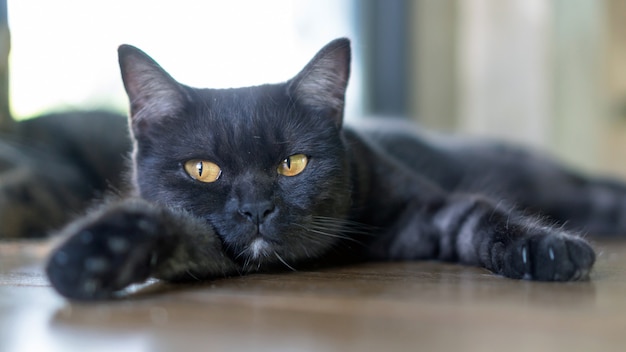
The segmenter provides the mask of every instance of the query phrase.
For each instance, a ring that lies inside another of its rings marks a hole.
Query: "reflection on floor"
[[[500,278],[480,269],[433,262],[369,264],[322,271],[241,277],[187,286],[170,286],[154,283],[142,288],[131,299],[97,304],[71,304],[54,293],[42,273],[41,262],[48,249],[44,243],[16,242],[0,244],[0,351],[160,351],[207,350],[302,351],[392,351],[396,350],[519,351],[595,351],[622,350],[626,344],[626,241],[595,243],[600,255],[590,281],[573,283],[538,283]]]

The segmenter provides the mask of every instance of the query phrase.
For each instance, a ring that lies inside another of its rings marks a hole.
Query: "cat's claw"
[[[595,261],[595,254],[593,249],[585,240],[571,235],[559,233],[551,233],[551,234],[531,235],[513,242],[505,253],[500,273],[508,277],[520,279],[528,279],[542,281],[571,281],[587,279],[590,271]]]
[[[156,254],[157,234],[158,229],[145,220],[143,214],[120,211],[107,214],[96,221],[85,224],[74,231],[64,243],[53,252],[47,264],[46,270],[52,286],[65,297],[78,300],[88,300],[112,298],[121,290],[133,283],[142,281],[148,278],[153,260]]]

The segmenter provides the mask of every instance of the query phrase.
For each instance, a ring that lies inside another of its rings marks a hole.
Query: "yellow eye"
[[[279,174],[286,176],[295,176],[301,173],[305,168],[307,166],[308,160],[307,156],[303,154],[296,154],[291,156],[284,160],[279,166],[277,170]]]
[[[184,167],[185,171],[193,178],[199,181],[207,183],[215,182],[219,178],[221,174],[221,170],[219,166],[214,163],[208,161],[196,159],[193,159],[185,162]]]

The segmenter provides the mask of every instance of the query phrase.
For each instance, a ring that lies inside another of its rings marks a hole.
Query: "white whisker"
[[[305,230],[311,233],[313,233],[327,237],[355,242],[360,244],[362,242],[353,238],[337,233],[330,233],[326,231],[329,230],[334,230],[336,229],[331,229],[323,228],[319,227],[315,228],[308,227],[300,224],[294,224],[294,225],[304,229]]]
[[[186,270],[186,273],[191,277],[197,281],[202,281],[199,278],[192,274],[190,270]]]
[[[286,267],[295,272],[297,270],[288,264],[278,253],[274,251],[275,256],[279,259],[280,262],[286,266]]]

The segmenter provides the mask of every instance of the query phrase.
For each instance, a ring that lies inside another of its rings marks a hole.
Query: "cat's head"
[[[233,89],[196,89],[178,83],[153,60],[139,49],[125,45],[119,48],[119,57],[123,80],[130,102],[130,125],[134,141],[133,168],[133,183],[139,195],[148,200],[184,209],[211,224],[224,243],[224,248],[237,260],[256,265],[284,263],[292,265],[299,261],[314,258],[338,244],[341,239],[351,201],[351,186],[349,166],[342,134],[342,124],[345,92],[349,76],[350,46],[348,39],[338,39],[328,44],[292,79],[285,83]]]

